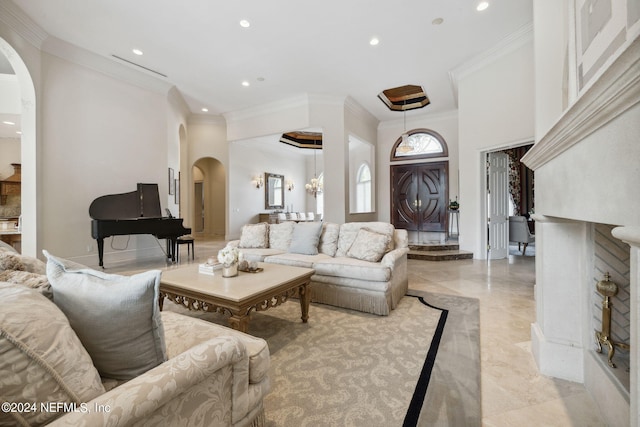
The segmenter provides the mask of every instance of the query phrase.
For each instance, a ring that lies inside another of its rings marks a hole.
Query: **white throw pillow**
[[[347,256],[365,261],[378,262],[382,259],[388,247],[390,236],[387,234],[383,234],[375,232],[366,228],[360,228],[353,243],[347,252]]]
[[[332,257],[336,255],[338,244],[339,233],[340,229],[340,225],[335,223],[323,223],[323,227],[322,232],[320,237],[319,248],[319,253],[326,254]]]
[[[257,224],[247,224],[242,227],[240,241],[238,247],[241,248],[268,248],[269,228],[267,223],[259,223]]]
[[[161,271],[155,270],[130,276],[122,276],[103,273],[51,255],[46,251],[42,251],[48,259],[47,266],[47,276],[53,290],[54,303],[66,314],[70,324],[91,356],[97,369],[103,377],[126,380],[134,378],[167,360],[163,329],[158,304]]]
[[[294,225],[296,223],[289,221],[278,224],[269,224],[269,246],[270,248],[284,251],[288,251],[291,242]]]
[[[309,255],[318,255],[318,247],[320,236],[322,229],[322,222],[307,222],[305,223],[296,223],[294,227],[290,246],[289,247],[289,252],[293,253]]]
[[[0,311],[0,394],[2,401],[21,405],[13,407],[12,411],[0,411],[0,425],[22,425],[20,417],[29,425],[44,425],[64,414],[61,412],[41,410],[41,404],[56,403],[76,403],[80,410],[81,404],[89,401],[105,392],[99,374],[92,362],[91,358],[70,326],[68,320],[58,307],[36,291],[23,286],[4,284],[0,286],[0,299],[3,305]]]

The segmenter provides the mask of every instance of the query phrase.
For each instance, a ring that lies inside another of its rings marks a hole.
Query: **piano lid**
[[[137,183],[137,191],[119,194],[113,194],[101,196],[93,200],[89,208],[89,214],[93,219],[100,220],[131,219],[140,218],[162,218],[158,188],[158,184],[153,184]]]

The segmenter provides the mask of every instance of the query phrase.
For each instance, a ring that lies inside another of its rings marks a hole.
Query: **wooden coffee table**
[[[159,300],[161,311],[166,298],[189,309],[230,314],[229,325],[236,330],[247,332],[251,311],[263,311],[286,302],[291,297],[299,297],[302,322],[307,323],[310,299],[310,290],[308,286],[311,276],[315,273],[313,269],[274,264],[258,263],[263,271],[256,273],[239,272],[238,276],[230,278],[222,278],[222,270],[216,270],[214,275],[199,273],[199,267],[196,263],[162,271]]]

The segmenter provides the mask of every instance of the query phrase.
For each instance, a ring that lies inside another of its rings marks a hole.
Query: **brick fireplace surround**
[[[536,321],[531,328],[533,353],[541,373],[583,383],[592,395],[608,425],[640,426],[639,402],[640,398],[640,221],[640,39],[636,39],[578,99],[524,157],[522,162],[535,171],[536,187]],[[595,352],[594,319],[601,306],[594,293],[595,283],[603,278],[599,270],[595,235],[603,229],[614,239],[629,246],[627,271],[622,267],[621,281],[626,281],[626,298],[614,297],[611,301],[624,312],[627,303],[627,331],[617,331],[620,336],[628,337],[631,350],[626,354],[628,367],[618,366],[619,372],[607,366],[606,358]]]

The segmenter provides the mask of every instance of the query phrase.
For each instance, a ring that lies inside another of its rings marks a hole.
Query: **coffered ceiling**
[[[405,85],[418,85],[424,89],[431,103],[418,111],[419,114],[449,111],[456,108],[450,73],[532,22],[532,0],[491,0],[488,8],[481,12],[476,10],[477,0],[326,0],[317,2],[294,0],[238,0],[223,2],[207,0],[97,0],[12,0],[15,4],[50,35],[141,71],[176,86],[195,114],[223,114],[307,93],[342,96],[349,96],[381,121],[398,119],[402,114],[390,110],[377,96],[383,90]],[[249,27],[240,25],[241,20],[248,20]],[[139,49],[143,55],[133,53],[133,49]],[[369,44],[374,37],[378,44]]]

